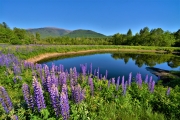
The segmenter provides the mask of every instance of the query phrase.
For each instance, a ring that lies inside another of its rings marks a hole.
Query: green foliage
[[[149,28],[145,27],[133,36],[132,33],[131,29],[127,30],[127,34],[122,34],[118,33],[113,35],[114,36],[106,36],[100,33],[95,32],[91,30],[77,30],[71,31],[63,29],[55,28],[49,28],[51,27],[46,28],[30,29],[26,30],[17,28],[14,28],[12,31],[5,22],[4,22],[0,24],[0,37],[1,43],[20,44],[44,44],[75,45],[113,45],[129,45],[134,46],[132,45],[139,46],[165,46],[169,47],[172,46],[176,46],[176,47],[180,46],[180,30],[174,33],[170,33],[169,31],[164,31],[160,28],[149,30]]]
[[[141,87],[134,82],[129,87],[128,85],[126,93],[124,96],[123,93],[122,86],[120,85],[118,90],[116,89],[116,85],[110,84],[108,88],[108,80],[101,80],[96,77],[93,78],[94,89],[94,93],[92,96],[88,82],[88,77],[81,76],[81,73],[78,79],[78,83],[86,90],[85,100],[79,103],[74,103],[71,97],[70,82],[69,77],[67,80],[68,88],[68,92],[70,107],[70,120],[80,120],[78,119],[86,120],[90,119],[97,120],[108,120],[110,119],[117,120],[121,119],[126,120],[156,120],[177,119],[180,115],[180,88],[177,84],[173,89],[172,87],[169,95],[166,94],[168,88],[158,84],[156,85],[153,93],[150,92],[147,84],[143,83]],[[40,77],[38,71],[30,69],[25,69],[21,63],[22,66],[19,66],[22,72],[20,75],[22,78],[22,80],[13,81],[14,75],[12,71],[12,66],[8,67],[2,66],[0,68],[0,86],[4,86],[8,93],[13,103],[14,109],[8,114],[5,113],[1,105],[0,106],[0,119],[8,119],[13,118],[16,114],[20,119],[43,120],[53,120],[57,119],[61,120],[62,118],[61,116],[57,117],[56,116],[51,105],[49,94],[44,90],[43,94],[45,98],[47,108],[42,110],[39,113],[36,107],[33,111],[28,109],[22,94],[22,85],[25,81],[30,87],[30,91],[32,91],[32,76],[33,72],[37,74],[37,77],[40,82]],[[56,46],[29,46],[29,48],[26,46],[19,46],[18,48],[10,46],[11,49],[7,48],[8,52],[14,52],[18,56],[25,54],[28,50],[28,54],[35,53],[31,55],[47,52],[53,52],[56,50],[65,50],[68,48],[62,46],[59,48]],[[87,46],[82,47],[78,48],[79,47],[68,46],[72,50],[76,50],[87,49]],[[93,46],[101,49],[105,46]],[[6,50],[1,48],[2,52],[7,52]],[[108,46],[113,48],[117,46]],[[142,49],[146,49],[144,47],[140,47]],[[130,48],[127,45],[126,48]]]

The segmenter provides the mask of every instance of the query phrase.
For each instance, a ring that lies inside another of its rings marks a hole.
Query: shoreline
[[[126,52],[149,52],[153,53],[151,52],[158,53],[166,53],[166,51],[149,50],[144,50],[130,49],[93,49],[95,50],[91,50],[75,51],[68,52],[58,53],[57,52],[51,53],[47,53],[38,55],[34,57],[30,58],[26,60],[28,62],[35,63],[44,59],[47,59],[52,57],[56,57],[64,55],[77,54],[87,53],[100,52],[116,52],[114,51],[119,52],[117,51]]]

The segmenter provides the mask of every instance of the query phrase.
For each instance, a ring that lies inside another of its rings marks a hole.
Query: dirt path
[[[36,56],[32,58],[27,59],[26,61],[30,62],[35,63],[41,60],[53,57],[57,57],[63,55],[78,54],[86,53],[99,52],[104,52],[108,51],[106,52],[117,51],[122,51],[137,52],[161,52],[161,53],[166,51],[147,50],[143,50],[131,49],[98,49],[96,50],[88,50],[73,52],[58,53],[47,53]]]

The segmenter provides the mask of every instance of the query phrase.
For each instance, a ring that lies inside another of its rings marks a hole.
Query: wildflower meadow
[[[129,73],[129,77],[120,76],[117,78],[108,79],[108,69],[104,75],[101,73],[99,68],[93,68],[93,64],[82,63],[79,68],[72,67],[68,70],[61,64],[57,66],[52,63],[51,67],[48,67],[45,63],[44,65],[35,63],[28,62],[25,60],[19,58],[13,54],[0,52],[0,119],[15,120],[87,120],[167,120],[171,119],[174,120],[179,118],[180,114],[180,88],[178,85],[173,88],[161,85],[161,84],[154,81],[151,76],[146,75],[146,77],[142,78],[140,73],[137,72],[136,76],[132,76],[132,73]],[[80,68],[80,72],[76,71]]]

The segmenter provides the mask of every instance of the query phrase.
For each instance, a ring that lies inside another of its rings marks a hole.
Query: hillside
[[[86,37],[97,38],[106,37],[106,36],[100,33],[95,32],[91,30],[84,30],[80,29],[76,30],[73,31],[64,29],[49,27],[43,27],[45,28],[40,28],[28,29],[25,31],[35,34],[36,32],[40,33],[41,37],[41,38],[50,37],[50,36],[53,37],[66,36],[74,38],[75,37]]]
[[[106,36],[100,33],[95,32],[91,30],[86,30],[78,29],[80,30],[75,30],[71,32],[70,33],[65,35],[65,36],[74,37],[88,37],[95,38],[106,37]]]
[[[40,33],[41,37],[41,38],[50,37],[50,36],[55,37],[62,36],[67,34],[71,32],[72,31],[64,29],[49,27],[45,27],[43,28],[39,28],[29,29],[25,30],[27,31],[34,34],[37,32]]]

